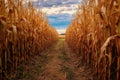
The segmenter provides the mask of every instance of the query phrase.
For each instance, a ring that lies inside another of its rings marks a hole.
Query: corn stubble
[[[85,5],[79,6],[78,10],[75,17],[72,22],[68,28],[66,32],[66,41],[69,46],[72,50],[76,52],[76,54],[81,62],[78,62],[78,64],[82,64],[91,67],[93,74],[94,80],[120,80],[120,0],[89,0],[87,4]]]
[[[14,76],[12,74],[14,71],[19,65],[19,64],[27,62],[27,60],[28,60],[35,55],[40,54],[40,52],[49,46],[58,39],[58,36],[56,30],[52,27],[49,24],[44,14],[40,11],[36,10],[30,2],[25,4],[23,4],[23,0],[4,0],[0,0],[0,80],[12,80],[10,79]],[[24,0],[25,1],[27,0]]]

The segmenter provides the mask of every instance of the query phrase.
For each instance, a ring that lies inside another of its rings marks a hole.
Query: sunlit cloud
[[[67,31],[64,29],[59,29],[57,30],[58,34],[60,34],[65,33]]]
[[[65,32],[65,30],[69,25],[71,22],[73,18],[76,13],[78,6],[81,2],[83,0],[31,0],[31,1],[36,8],[42,10],[42,12],[44,12],[46,14],[51,25],[55,27],[59,32],[63,32],[61,31]]]
[[[41,9],[43,12],[49,15],[61,14],[65,14],[72,15],[76,13],[76,8],[77,10],[78,6],[77,4],[73,4],[69,6],[59,6],[55,7],[57,6],[49,7],[45,7]]]

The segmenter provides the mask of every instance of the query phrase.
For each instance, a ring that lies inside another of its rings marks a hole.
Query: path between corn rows
[[[85,69],[85,67],[83,66],[77,67],[77,60],[74,56],[74,53],[71,52],[69,48],[67,48],[65,43],[64,40],[60,40],[57,42],[52,46],[44,51],[38,56],[38,55],[33,58],[31,58],[29,62],[26,64],[22,65],[17,69],[15,77],[13,80],[92,80],[91,73],[90,75],[90,71],[89,69]]]

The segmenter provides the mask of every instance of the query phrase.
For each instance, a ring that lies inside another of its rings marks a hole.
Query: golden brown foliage
[[[76,54],[83,64],[88,66],[92,68],[93,74],[95,80],[119,80],[120,78],[120,33],[120,0],[89,0],[89,2],[85,5],[79,6],[79,8],[75,17],[71,24],[68,28],[66,32],[66,41],[70,48],[74,50],[77,54]],[[80,64],[80,63],[81,62],[77,63]]]
[[[40,11],[38,11],[34,8],[30,2],[25,4],[23,4],[23,0],[0,0],[0,80],[11,80],[11,77],[14,77],[10,74],[13,73],[14,73],[14,71],[21,63],[26,62],[33,56],[36,54],[40,54],[40,52],[49,46],[58,39],[58,35],[55,29],[49,25],[49,24],[44,14]]]

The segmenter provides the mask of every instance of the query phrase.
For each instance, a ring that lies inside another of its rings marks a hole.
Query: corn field
[[[78,57],[79,61],[78,64],[86,65],[87,66],[91,67],[94,78],[94,80],[120,80],[120,0],[89,0],[87,4],[85,5],[79,6],[78,10],[75,17],[72,22],[67,29],[66,34],[66,41],[70,48],[75,52]]]
[[[26,63],[32,57],[35,55],[40,54],[41,51],[45,49],[58,39],[58,35],[55,29],[49,25],[45,14],[40,11],[36,10],[30,2],[26,3],[23,2],[27,0],[0,0],[0,80],[11,80],[12,77],[15,69],[20,65],[18,64]]]

